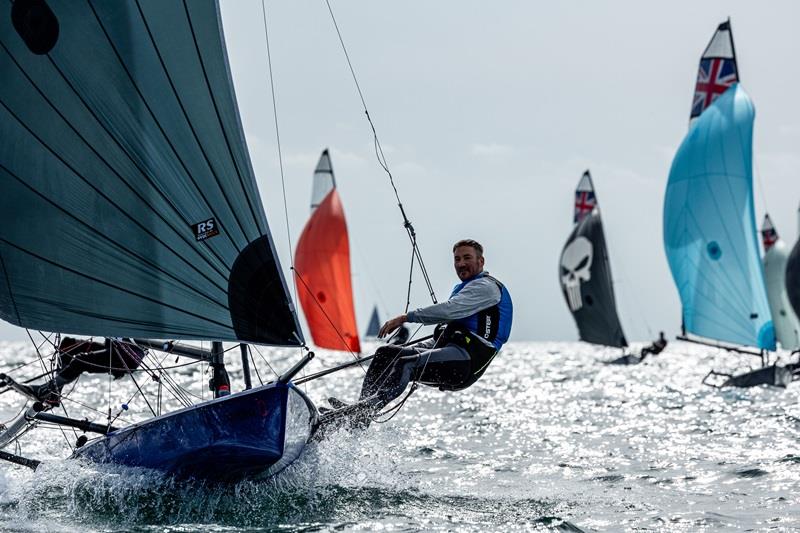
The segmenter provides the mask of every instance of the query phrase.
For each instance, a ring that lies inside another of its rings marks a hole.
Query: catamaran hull
[[[275,383],[187,408],[118,430],[91,442],[76,451],[73,457],[87,459],[95,462],[153,469],[183,478],[196,478],[214,481],[237,481],[248,477],[274,475],[296,459],[307,442],[316,419],[316,409],[303,393],[291,385]]]

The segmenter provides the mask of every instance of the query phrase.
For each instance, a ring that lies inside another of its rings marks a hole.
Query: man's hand
[[[400,327],[407,319],[406,313],[398,316],[387,321],[381,328],[378,335],[378,338],[383,338],[392,333]]]

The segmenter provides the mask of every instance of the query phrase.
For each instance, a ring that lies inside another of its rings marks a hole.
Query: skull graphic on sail
[[[579,236],[565,247],[560,260],[561,272],[561,282],[566,294],[569,307],[572,312],[576,311],[582,307],[582,302],[580,286],[591,279],[591,269],[593,257],[593,247],[591,242],[583,236]]]
[[[573,228],[562,250],[559,261],[559,280],[565,300],[579,330],[579,336],[582,341],[608,346],[619,347],[628,346],[617,313],[610,266],[601,217],[594,188],[588,169],[582,176],[575,191]]]

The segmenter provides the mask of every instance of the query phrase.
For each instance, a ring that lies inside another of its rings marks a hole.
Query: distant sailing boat
[[[789,250],[785,243],[779,236],[768,214],[764,218],[761,230],[762,242],[765,252],[763,261],[768,300],[774,324],[777,341],[784,350],[797,350],[800,346],[800,323],[790,304],[786,289],[786,274]]]
[[[768,302],[763,269],[759,254],[753,203],[752,176],[752,140],[754,111],[752,103],[738,82],[738,75],[730,22],[720,24],[701,58],[689,129],[672,163],[664,201],[664,244],[669,265],[682,302],[683,340],[706,343],[694,336],[742,346],[757,347],[759,353],[730,346],[720,347],[761,356],[762,368],[737,376],[710,371],[709,375],[721,375],[728,378],[723,385],[746,386],[765,384],[784,386],[791,380],[791,372],[776,365],[766,366],[765,351],[776,349],[775,332]]]
[[[795,317],[800,316],[800,236],[792,249],[786,262],[785,275],[785,283],[786,295],[791,305],[791,308],[794,312]],[[800,369],[800,363],[796,363],[792,368]],[[798,210],[798,218],[800,221],[800,207]]]
[[[381,323],[379,318],[378,309],[376,305],[373,309],[367,329],[365,333],[365,338],[377,338],[379,332],[381,327]]]
[[[314,173],[311,203],[311,215],[297,244],[295,255],[295,268],[298,279],[298,297],[304,312],[315,345],[323,348],[360,353],[361,349],[355,315],[351,274],[349,240],[343,207],[337,189],[329,152],[326,148],[322,153]]]
[[[610,266],[602,222],[591,177],[588,169],[581,178],[575,192],[574,227],[566,242],[561,254],[559,264],[559,277],[563,295],[576,323],[581,341],[613,347],[624,348],[628,346],[617,312]]]
[[[137,344],[207,361],[217,371],[225,367],[221,341],[287,346],[302,346],[303,337],[273,244],[240,123],[217,3],[207,0],[187,2],[12,2],[10,16],[0,17],[0,139],[0,173],[3,183],[0,198],[0,318],[25,328],[90,336],[214,340],[212,351],[138,339]],[[300,454],[318,417],[316,407],[290,380],[314,354],[309,354],[272,383],[227,396],[215,386],[215,399],[122,427],[112,426],[111,404],[102,425],[55,415],[38,402],[0,432],[0,446],[8,446],[21,434],[44,421],[102,434],[91,442],[79,441],[73,455],[99,462],[158,469],[172,474],[230,480],[280,470]],[[3,451],[2,458],[31,465],[37,463]]]

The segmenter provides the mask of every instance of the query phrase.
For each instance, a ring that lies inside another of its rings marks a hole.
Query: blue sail
[[[137,2],[13,2],[10,16],[0,17],[0,150],[0,318],[23,327],[76,334],[107,336],[236,340],[282,345],[300,345],[302,335],[270,234],[239,119],[216,1],[169,2],[148,0]]]
[[[763,269],[760,259],[753,203],[752,176],[752,144],[754,107],[746,94],[737,82],[707,108],[690,128],[673,161],[665,196],[663,230],[667,259],[682,302],[682,314],[685,331],[705,338],[768,349],[775,349],[775,335],[766,293]]]

